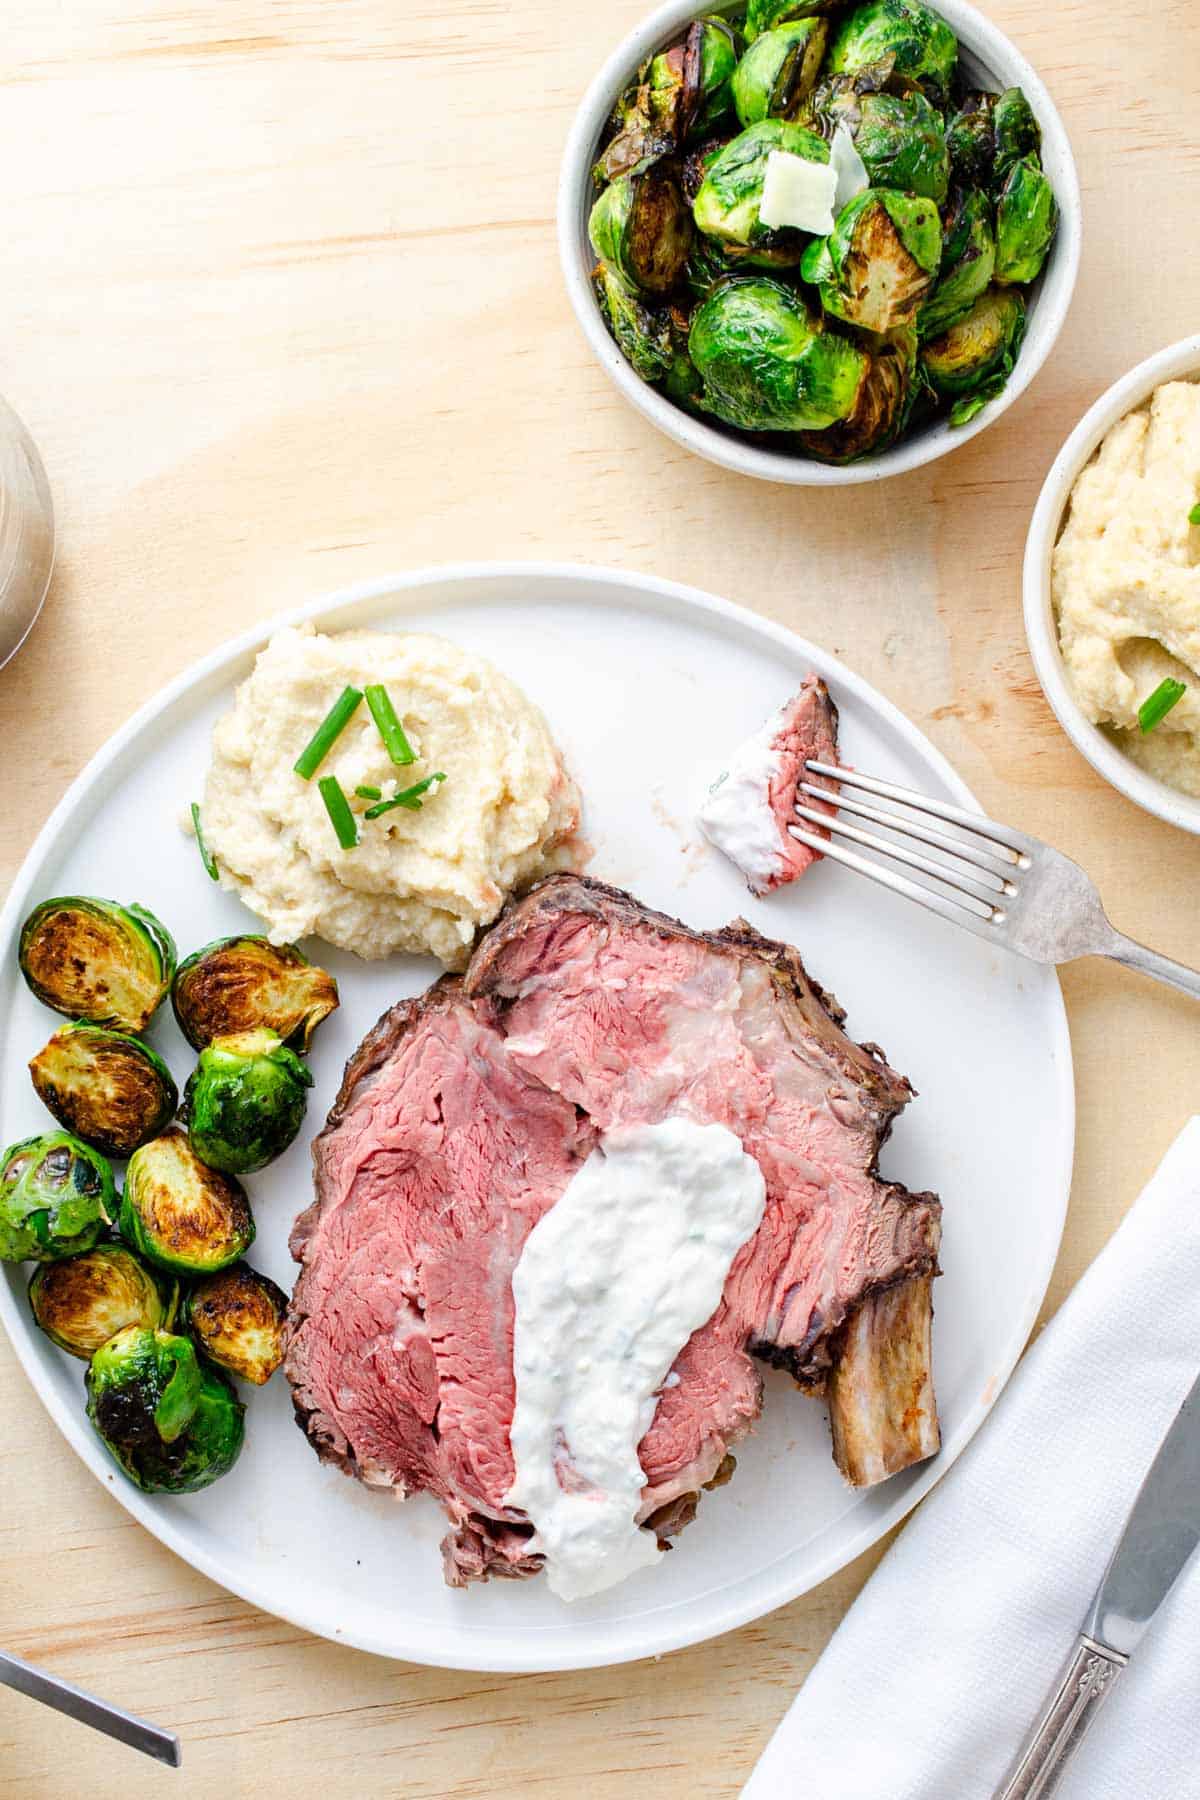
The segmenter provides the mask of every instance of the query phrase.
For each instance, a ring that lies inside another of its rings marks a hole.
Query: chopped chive
[[[319,781],[318,788],[340,845],[344,849],[350,849],[358,844],[358,831],[356,821],[340,784],[335,776],[326,776]]]
[[[1182,698],[1188,685],[1173,678],[1165,678],[1148,698],[1143,702],[1138,711],[1138,720],[1140,731],[1145,734],[1153,730]]]
[[[365,687],[365,695],[368,707],[391,759],[397,766],[407,766],[416,761],[416,756],[411,747],[385,687],[379,684],[372,684]]]
[[[354,791],[356,796],[367,800],[378,801],[383,797],[380,788],[372,786],[361,785],[356,787]]]
[[[362,691],[348,685],[333,706],[294,765],[294,772],[306,780],[310,779],[327,755],[363,698]]]
[[[423,804],[420,796],[426,793],[436,783],[444,782],[447,776],[442,772],[437,772],[397,794],[392,798],[370,807],[364,814],[365,819],[372,820],[381,816],[394,808],[401,807],[411,810],[420,810]]]
[[[1194,526],[1200,525],[1200,502],[1197,502],[1190,510],[1188,516],[1189,523]]]
[[[191,812],[194,834],[204,867],[210,878],[215,882],[220,878],[215,859],[208,848],[202,831],[200,806],[196,803],[191,803]]]

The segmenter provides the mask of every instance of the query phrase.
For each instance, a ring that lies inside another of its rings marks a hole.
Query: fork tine
[[[877,797],[894,801],[958,826],[1016,853],[1012,860],[1028,857],[1036,845],[1026,835],[965,809],[946,802],[935,800],[925,794],[846,769],[811,760],[804,765],[809,771],[855,789],[860,789]]]
[[[832,798],[828,789],[809,782],[798,783],[798,791],[855,816],[886,827],[957,857],[994,880],[998,890],[1003,890],[1005,878],[994,866],[998,862],[1008,869],[1014,865],[1015,855],[1005,847],[975,848],[962,839],[958,839],[885,808],[873,806],[843,794]]]
[[[792,825],[788,832],[809,848],[865,876],[893,892],[914,901],[953,923],[989,938],[996,935],[991,922],[991,913],[966,897],[959,903],[899,873],[861,856],[841,844]]]
[[[959,869],[936,863],[930,858],[875,836],[837,817],[832,818],[811,808],[798,805],[795,810],[799,816],[821,826],[824,830],[847,837],[854,843],[941,882],[957,895],[969,895],[984,904],[989,914],[1004,897],[998,888],[986,885]]]

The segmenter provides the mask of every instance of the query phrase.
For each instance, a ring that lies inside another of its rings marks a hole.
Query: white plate
[[[0,1311],[23,1365],[61,1430],[94,1473],[139,1521],[192,1565],[249,1601],[324,1636],[387,1655],[456,1668],[526,1671],[602,1665],[668,1651],[743,1624],[807,1590],[879,1539],[942,1475],[985,1416],[1023,1347],[1048,1283],[1064,1221],[1073,1146],[1073,1085],[1068,1036],[1057,981],[828,863],[793,890],[757,903],[717,854],[704,852],[690,821],[706,769],[815,669],[827,678],[842,711],[844,754],[858,766],[969,804],[966,787],[909,722],[831,655],[726,602],[653,578],[557,566],[492,565],[427,571],[345,591],[292,614],[329,625],[435,630],[495,659],[543,708],[585,790],[593,871],[701,928],[744,914],[763,931],[797,943],[815,974],[846,1003],[854,1035],[879,1042],[920,1091],[883,1154],[885,1174],[941,1192],[945,1203],[944,1277],[936,1286],[935,1369],[946,1445],[938,1459],[864,1495],[846,1490],[833,1468],[823,1409],[772,1374],[760,1432],[740,1449],[734,1483],[704,1498],[697,1521],[655,1570],[594,1601],[567,1607],[538,1580],[449,1592],[440,1579],[441,1511],[425,1496],[401,1506],[320,1465],[294,1423],[284,1380],[249,1395],[247,1447],[235,1471],[211,1490],[184,1498],[143,1497],[116,1470],[84,1419],[81,1365],[58,1352],[32,1325],[20,1270],[4,1270]],[[211,886],[177,820],[202,787],[210,728],[271,628],[259,629],[186,672],[112,739],[74,785],[35,844],[0,915],[0,1140],[6,1143],[48,1126],[24,1067],[57,1022],[29,996],[15,965],[19,922],[41,897],[73,891],[146,902],[172,928],[183,954],[221,934],[253,927],[241,904]],[[260,1231],[252,1261],[289,1288],[288,1227],[309,1198],[307,1142],[330,1105],[344,1059],[384,1007],[427,984],[434,966],[409,959],[368,966],[315,947],[342,983],[342,1009],[317,1032],[309,1128],[281,1161],[248,1183]],[[167,1010],[153,1034],[182,1085],[191,1057]]]

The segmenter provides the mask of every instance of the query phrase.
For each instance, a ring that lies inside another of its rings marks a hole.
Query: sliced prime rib
[[[287,1366],[298,1418],[320,1455],[374,1486],[436,1494],[452,1521],[443,1549],[448,1581],[535,1572],[528,1519],[503,1504],[514,1475],[508,1434],[514,1402],[512,1272],[528,1234],[608,1128],[677,1114],[727,1125],[762,1166],[768,1192],[763,1223],[734,1260],[717,1313],[683,1347],[638,1452],[646,1480],[640,1517],[664,1538],[692,1516],[699,1491],[728,1477],[730,1448],[753,1425],[762,1401],[757,1357],[781,1366],[832,1406],[835,1455],[850,1482],[869,1483],[936,1451],[939,1437],[928,1367],[930,1279],[937,1273],[940,1208],[932,1194],[913,1195],[877,1176],[878,1149],[912,1090],[875,1047],[848,1038],[839,1006],[808,975],[795,949],[766,941],[743,924],[700,934],[598,882],[560,874],[515,903],[481,942],[464,974],[390,1010],[351,1059],[334,1110],[314,1146],[316,1201],[297,1221],[291,1247],[302,1267],[291,1306]]]

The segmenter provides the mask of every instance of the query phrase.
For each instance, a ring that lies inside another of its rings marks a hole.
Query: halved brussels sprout
[[[596,253],[636,288],[654,296],[665,295],[676,285],[683,272],[692,240],[693,222],[674,168],[661,161],[641,166],[612,182],[596,201],[589,220],[589,234]]]
[[[241,1263],[203,1280],[192,1289],[186,1304],[187,1322],[205,1356],[225,1370],[256,1385],[264,1385],[282,1364],[288,1298],[272,1280]]]
[[[112,1171],[105,1157],[64,1130],[28,1138],[9,1147],[0,1163],[0,1262],[17,1263],[28,1261],[48,1262],[90,1249],[117,1217],[117,1196]]]
[[[826,62],[830,74],[853,73],[890,55],[894,60],[894,72],[919,83],[936,99],[948,93],[957,62],[958,46],[953,30],[940,16],[917,0],[868,0],[853,9],[836,29]]]
[[[267,1026],[303,1053],[308,1051],[314,1031],[339,1005],[337,982],[327,972],[308,961],[295,945],[274,946],[263,936],[241,935],[219,939],[191,955],[180,965],[172,987],[172,1005],[181,1030],[194,1048],[200,1050],[218,1036]]]
[[[746,41],[754,41],[764,32],[786,23],[833,11],[842,4],[844,0],[749,0],[745,25]]]
[[[244,1408],[221,1371],[201,1365],[190,1340],[165,1331],[130,1324],[93,1354],[86,1377],[88,1418],[127,1477],[144,1492],[189,1493],[206,1487],[233,1468],[244,1441]]]
[[[674,354],[674,341],[668,308],[651,306],[608,265],[602,263],[593,271],[592,284],[601,313],[616,343],[639,376],[648,383],[658,382],[668,373]]]
[[[694,300],[703,300],[719,282],[728,278],[736,272],[736,266],[728,261],[715,241],[697,233],[685,272],[683,286]]]
[[[1041,132],[1027,98],[1018,86],[1003,91],[996,99],[992,113],[994,145],[994,176],[997,181],[1002,181],[1014,163],[1023,158],[1039,158],[1041,146]]]
[[[140,1038],[78,1021],[61,1027],[29,1063],[33,1085],[44,1105],[66,1128],[88,1144],[110,1156],[124,1157],[159,1133],[177,1111],[178,1092],[170,1071],[160,1057]]]
[[[995,240],[992,225],[992,210],[986,195],[978,188],[957,189],[943,215],[943,251],[937,283],[918,313],[918,328],[921,338],[936,337],[967,312],[992,281],[995,259]]]
[[[870,355],[868,370],[862,382],[853,409],[845,419],[823,431],[801,433],[799,442],[807,453],[818,460],[843,465],[883,449],[897,437],[907,422],[913,390],[912,375],[915,362],[915,346],[909,333],[883,344]]]
[[[236,1175],[260,1169],[280,1155],[295,1138],[303,1121],[312,1075],[300,1058],[283,1044],[275,1032],[263,1029],[218,1037],[201,1052],[197,1067],[185,1087],[184,1106],[190,1142],[197,1155],[211,1168]]]
[[[727,423],[752,431],[818,431],[848,416],[853,408],[869,362],[864,352],[844,338],[825,330],[795,292],[766,278],[736,278],[718,286],[694,314],[689,339],[689,353],[704,385],[704,406]]]
[[[131,1325],[170,1330],[173,1324],[179,1297],[178,1283],[172,1278],[157,1276],[125,1245],[100,1244],[84,1252],[37,1268],[29,1285],[29,1299],[36,1323],[55,1344],[72,1355],[88,1361],[114,1334]]]
[[[699,373],[692,361],[688,349],[688,332],[686,320],[680,313],[677,328],[679,336],[672,362],[661,384],[663,394],[675,404],[690,412],[698,413],[705,410],[704,385]]]
[[[617,100],[609,121],[607,138],[592,171],[595,186],[601,187],[638,167],[674,153],[677,147],[676,116],[677,94],[659,89],[652,89],[646,79],[649,70],[644,68],[638,80],[632,83]]]
[[[922,345],[921,360],[926,378],[939,394],[955,397],[972,394],[998,377],[1007,378],[1018,352],[1024,329],[1025,309],[1022,297],[1013,291],[993,288],[978,299],[969,312],[942,335]],[[990,389],[987,397],[1000,390],[998,386]]]
[[[37,999],[66,1017],[133,1032],[143,1031],[169,990],[175,969],[175,945],[167,930],[151,912],[137,905],[123,906],[107,900],[67,895],[43,901],[27,918],[20,933],[19,964],[25,980]]]
[[[237,1262],[254,1240],[255,1228],[247,1197],[239,1182],[201,1162],[181,1129],[173,1128],[135,1152],[128,1165],[118,1224],[124,1240],[156,1266],[178,1274],[209,1274]]]
[[[1049,182],[1036,159],[1026,158],[1013,164],[998,195],[996,206],[996,246],[995,279],[1000,284],[1028,284],[1040,273],[1050,249],[1058,225],[1058,208]]]
[[[802,233],[788,230],[773,231],[760,223],[759,214],[768,159],[776,148],[813,162],[828,164],[829,148],[812,130],[782,119],[765,119],[747,128],[722,149],[709,166],[693,207],[697,229],[720,244],[725,255],[742,263],[781,267],[798,264],[805,239]]]
[[[720,135],[709,138],[693,148],[684,156],[681,166],[681,185],[686,201],[692,206],[710,167],[731,139]],[[704,241],[694,236],[691,254],[695,253],[698,244]]]
[[[921,301],[932,287],[941,256],[941,224],[934,202],[888,189],[871,188],[858,195],[843,208],[829,237],[811,241],[800,264],[803,279],[816,285],[825,311],[865,330],[882,333],[911,323]]]
[[[684,42],[683,59],[682,123],[684,137],[697,135],[709,130],[725,116],[731,105],[731,82],[743,48],[741,33],[729,20],[719,15],[708,15],[694,22]]]
[[[940,202],[946,197],[949,180],[949,161],[941,116],[920,91],[914,90],[904,96],[882,91],[865,93],[857,100],[858,122],[852,129],[853,140],[874,187],[899,189]]]
[[[990,186],[994,167],[995,145],[993,118],[996,96],[987,92],[970,92],[964,99],[949,121],[946,132],[947,147],[953,174],[959,181],[973,185]]]
[[[771,116],[795,120],[815,85],[829,29],[826,20],[812,16],[775,27],[756,38],[737,66],[731,85],[734,106],[742,126],[748,126]]]

